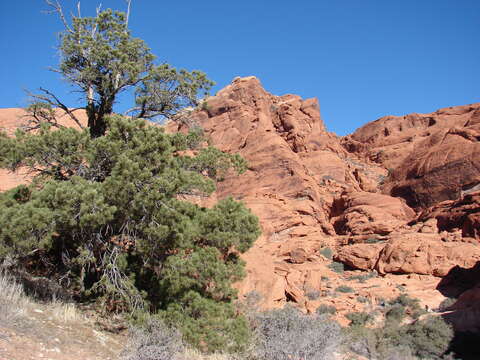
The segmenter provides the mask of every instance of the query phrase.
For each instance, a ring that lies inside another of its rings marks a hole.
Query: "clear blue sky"
[[[480,0],[243,0],[239,1],[219,0],[133,0],[130,26],[134,35],[145,40],[159,58],[178,67],[204,70],[217,84],[215,91],[225,86],[236,76],[256,75],[268,91],[277,95],[292,93],[319,99],[323,117],[329,129],[343,135],[368,122],[388,114],[401,115],[412,112],[430,112],[442,107],[480,102]],[[46,68],[58,64],[55,34],[62,30],[62,25],[55,16],[40,13],[46,6],[42,0],[0,0],[0,107],[20,107],[26,104],[25,88],[34,90],[40,86],[47,87],[62,96],[73,107],[78,94],[69,94],[69,87]],[[125,0],[102,0],[103,7],[125,9]],[[82,0],[84,14],[93,14],[97,0]],[[66,8],[71,8],[77,1],[63,0]],[[119,104],[120,109],[131,104]]]

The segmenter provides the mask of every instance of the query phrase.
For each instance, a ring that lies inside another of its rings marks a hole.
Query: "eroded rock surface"
[[[440,201],[457,199],[466,191],[480,185],[480,103],[468,105],[445,108],[430,114],[411,114],[404,116],[387,116],[367,124],[342,140],[346,149],[358,155],[362,154],[365,159],[384,165],[389,171],[390,175],[385,180],[383,192],[405,198],[410,206],[419,208],[431,206]]]
[[[406,290],[430,306],[436,306],[444,298],[435,286],[452,268],[459,266],[469,268],[480,260],[479,225],[479,159],[480,104],[443,109],[431,114],[413,114],[401,117],[385,117],[362,127],[349,137],[341,138],[327,131],[321,118],[318,101],[293,95],[275,96],[266,92],[254,76],[235,80],[192,112],[188,124],[200,125],[213,146],[228,152],[240,153],[248,162],[248,170],[240,176],[230,176],[218,184],[216,193],[209,199],[188,199],[206,206],[228,195],[242,201],[259,217],[263,232],[262,236],[244,256],[247,264],[247,277],[237,285],[241,299],[253,291],[261,294],[263,308],[279,307],[292,301],[310,313],[321,304],[333,304],[340,312],[361,311],[378,297],[393,297]],[[16,110],[0,110],[0,122],[11,134],[18,125],[18,116],[12,117]],[[24,181],[1,172],[1,191]],[[172,122],[166,125],[167,131],[187,131],[187,123]],[[336,291],[337,287],[346,283],[353,289],[345,293]],[[332,260],[347,265],[345,273]],[[356,283],[349,278],[356,276],[362,280]],[[382,276],[374,276],[374,269]]]

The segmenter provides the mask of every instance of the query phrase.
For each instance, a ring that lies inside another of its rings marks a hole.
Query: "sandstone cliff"
[[[437,307],[446,295],[438,284],[454,267],[473,268],[480,260],[479,233],[480,195],[478,186],[480,182],[480,104],[443,109],[431,114],[413,114],[400,117],[385,117],[364,126],[351,135],[341,138],[327,131],[320,115],[317,99],[303,99],[294,95],[275,96],[266,92],[255,77],[237,79],[191,112],[189,124],[201,125],[211,144],[225,151],[239,153],[249,162],[247,173],[223,180],[209,202],[229,196],[242,201],[260,218],[263,235],[244,256],[247,263],[247,277],[238,286],[241,299],[256,291],[261,295],[263,308],[282,306],[287,302],[293,302],[310,312],[321,304],[334,304],[341,313],[364,309],[379,298],[389,298],[405,290],[431,308]],[[0,123],[11,133],[20,123],[18,110],[7,109],[0,111]],[[0,190],[4,190],[26,180],[21,175],[2,172]],[[168,131],[187,131],[186,123],[171,122],[166,126]],[[335,291],[337,287],[347,282],[352,291],[347,293]],[[344,273],[332,259],[347,266]]]

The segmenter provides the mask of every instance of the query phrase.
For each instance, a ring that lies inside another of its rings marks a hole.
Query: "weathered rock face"
[[[478,150],[477,132],[480,121],[480,104],[441,110],[431,115],[414,114],[403,117],[386,117],[369,124],[342,139],[326,131],[320,116],[318,101],[314,99],[303,100],[295,95],[275,96],[266,92],[255,77],[236,78],[232,83],[192,112],[190,121],[202,127],[211,144],[224,151],[239,153],[249,162],[248,170],[240,176],[232,176],[217,184],[217,190],[210,200],[188,199],[207,205],[227,196],[232,196],[242,201],[259,217],[263,232],[262,236],[244,256],[247,264],[247,276],[238,286],[241,297],[254,290],[263,296],[262,306],[267,308],[283,306],[289,300],[309,311],[314,311],[319,304],[334,304],[341,312],[360,311],[365,306],[357,301],[357,297],[369,298],[399,295],[398,286],[409,286],[416,291],[412,295],[426,300],[431,307],[443,299],[434,286],[454,266],[468,267],[480,260],[478,227],[479,195],[471,192],[476,189]],[[336,293],[335,289],[360,270],[377,270],[383,277],[373,277],[358,284],[347,283],[355,288],[353,293]],[[0,126],[6,126],[10,134],[18,126],[20,110],[0,110]],[[0,190],[4,190],[26,180],[4,173],[0,180]],[[356,269],[343,273],[332,265],[332,252],[334,259]],[[166,125],[167,131],[187,131],[187,125],[173,122]],[[465,195],[462,199],[436,204],[438,200],[454,198],[458,195]],[[433,202],[433,206],[418,216],[415,211]]]
[[[415,213],[411,208],[406,205],[402,199],[380,194],[375,194],[357,191],[357,192],[346,193],[336,200],[333,209],[341,215],[331,220],[338,234],[351,235],[373,234],[386,235],[405,224],[414,218]]]
[[[453,201],[447,201],[437,204],[421,213],[418,218],[420,222],[426,219],[437,219],[438,229],[441,231],[446,231],[450,232],[460,228],[463,237],[468,237],[475,238],[480,240],[480,191],[477,192],[466,194],[460,199]]]
[[[337,137],[327,132],[320,117],[317,99],[302,100],[299,96],[287,95],[279,97],[268,94],[255,77],[236,80],[213,97],[207,99],[202,111],[198,111],[193,114],[194,119],[201,125],[213,145],[225,151],[239,153],[249,162],[248,172],[240,177],[232,177],[218,184],[217,196],[221,198],[230,195],[243,200],[261,219],[265,237],[274,239],[289,238],[293,236],[313,236],[334,235],[335,231],[329,220],[330,209],[335,198],[346,190],[361,191],[362,185],[356,178],[364,177],[363,183],[376,180],[383,171],[380,167],[357,164],[347,159],[348,154],[341,146]],[[169,124],[170,131],[182,131],[183,125]]]
[[[336,255],[336,259],[354,268],[365,270],[375,270],[382,274],[388,273],[401,274],[417,274],[432,275],[438,277],[444,277],[454,266],[473,267],[480,259],[480,247],[475,244],[463,242],[443,242],[438,234],[409,233],[411,234],[396,234],[390,237],[388,241],[384,243],[370,244],[362,243],[342,247]]]
[[[249,162],[248,172],[239,177],[228,178],[217,186],[216,197],[232,196],[243,201],[260,219],[263,235],[246,255],[248,278],[240,285],[242,294],[252,290],[260,291],[265,297],[266,304],[281,304],[291,298],[299,298],[298,292],[292,284],[302,290],[304,286],[299,281],[307,276],[316,279],[323,272],[330,272],[323,263],[307,266],[308,258],[315,255],[327,237],[337,234],[330,220],[333,201],[345,191],[358,191],[376,189],[377,182],[384,170],[378,166],[361,163],[343,149],[337,136],[327,132],[321,119],[317,99],[303,100],[295,95],[274,96],[266,92],[255,77],[235,80],[214,97],[208,98],[202,108],[193,113],[193,118],[204,130],[213,145],[221,150],[239,153]],[[171,131],[183,131],[185,127],[171,122],[167,127]],[[279,262],[285,266],[301,268],[306,270],[278,270]],[[302,249],[307,252],[302,255],[297,249]],[[296,282],[291,279],[295,272]]]
[[[452,200],[458,198],[462,193],[480,184],[480,103],[470,105],[445,108],[430,114],[412,114],[401,117],[387,116],[364,126],[342,140],[343,145],[350,151],[362,155],[367,159],[383,165],[390,171],[390,176],[385,179],[384,192],[396,196],[403,197],[411,207],[427,207],[444,200]]]

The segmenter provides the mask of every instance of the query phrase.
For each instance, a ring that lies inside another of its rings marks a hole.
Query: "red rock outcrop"
[[[345,193],[335,201],[334,210],[341,215],[331,220],[338,234],[352,235],[371,234],[387,235],[396,229],[404,225],[415,217],[415,213],[411,208],[406,205],[402,199],[380,194],[375,194],[358,191],[357,192]]]
[[[388,273],[399,274],[422,274],[443,277],[455,266],[472,267],[480,260],[480,247],[475,244],[464,242],[443,242],[438,234],[409,233],[411,234],[398,234],[391,236],[387,242],[383,243],[369,244],[363,243],[344,246],[339,249],[336,259],[354,268],[365,270],[375,270],[382,274]]]
[[[364,309],[356,297],[394,296],[399,293],[398,286],[409,286],[430,305],[440,301],[442,297],[435,288],[438,278],[456,266],[468,267],[480,260],[480,246],[465,237],[478,237],[478,195],[470,194],[478,185],[478,139],[480,104],[441,110],[429,115],[414,114],[401,117],[386,117],[369,124],[342,139],[327,131],[321,119],[318,102],[314,99],[303,100],[295,95],[274,96],[265,91],[256,77],[236,78],[232,83],[191,113],[191,122],[201,126],[212,145],[224,151],[239,153],[248,161],[248,170],[240,176],[232,176],[217,184],[217,190],[210,202],[230,195],[242,201],[259,217],[263,232],[262,236],[244,256],[247,264],[247,277],[238,286],[241,297],[253,290],[262,293],[264,307],[278,307],[289,301],[295,302],[308,311],[314,311],[319,304],[331,304],[346,312]],[[347,283],[355,289],[352,293],[341,294],[334,291],[359,270],[342,272],[331,266],[331,251],[334,259],[356,269],[378,271],[383,277],[373,277],[360,284]],[[0,114],[0,122],[12,132],[20,120],[8,109]],[[9,188],[21,181],[3,173],[0,191]],[[172,122],[166,125],[167,131],[187,131],[187,124]],[[464,195],[463,199],[437,204],[438,200],[453,199],[458,195]],[[433,206],[417,216],[415,211],[434,202]],[[390,195],[401,195],[404,199]]]
[[[453,201],[445,201],[423,211],[418,217],[419,221],[423,221],[426,219],[436,219],[438,228],[441,231],[446,231],[450,232],[460,228],[463,237],[470,237],[480,240],[480,191],[476,192],[464,194],[460,199]]]
[[[412,114],[400,117],[388,116],[367,124],[342,140],[344,147],[350,151],[367,159],[383,165],[390,171],[390,176],[385,179],[384,193],[405,198],[411,207],[427,207],[444,200],[455,200],[463,192],[480,185],[480,103],[470,105],[459,106],[442,109],[430,114]]]

